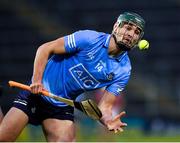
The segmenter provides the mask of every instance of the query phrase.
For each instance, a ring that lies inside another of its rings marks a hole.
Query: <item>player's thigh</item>
[[[67,120],[51,119],[46,119],[45,121],[44,119],[42,126],[43,124],[43,130],[46,137],[47,141],[65,141],[63,142],[67,141],[69,142],[71,141],[75,141],[75,125],[73,121]]]
[[[24,128],[28,122],[28,116],[22,111],[21,110],[14,107],[12,107],[5,116],[2,121],[0,127],[0,141],[15,141],[18,136]]]

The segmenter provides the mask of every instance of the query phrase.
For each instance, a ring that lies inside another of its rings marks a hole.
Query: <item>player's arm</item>
[[[53,41],[49,42],[48,42],[40,46],[37,51],[36,54],[34,62],[34,67],[33,71],[32,84],[30,85],[31,89],[31,92],[37,94],[35,93],[39,93],[42,89],[43,87],[42,83],[42,79],[43,73],[49,57],[51,53],[52,54],[64,54],[66,53],[64,45],[64,38],[60,38]]]
[[[105,90],[103,97],[102,96],[101,100],[99,104],[99,107],[102,112],[102,116],[103,115],[100,121],[100,122],[108,128],[108,130],[114,131],[115,133],[119,131],[122,132],[123,130],[122,126],[123,127],[127,126],[127,124],[122,122],[121,121],[121,117],[125,115],[125,112],[124,111],[120,113],[114,117],[112,117],[112,112],[113,106],[117,97],[115,96],[111,93]]]

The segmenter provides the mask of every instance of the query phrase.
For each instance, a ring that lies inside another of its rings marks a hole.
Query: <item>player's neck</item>
[[[122,51],[118,48],[113,37],[111,36],[109,45],[108,50],[108,54],[111,56],[115,57],[119,55]]]

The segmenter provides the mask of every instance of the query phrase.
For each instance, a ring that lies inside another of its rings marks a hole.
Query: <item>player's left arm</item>
[[[100,121],[100,122],[108,128],[108,130],[113,131],[116,133],[119,132],[117,131],[123,132],[123,127],[127,126],[127,124],[122,122],[121,119],[125,114],[125,111],[124,111],[120,113],[114,117],[112,115],[112,109],[117,97],[115,96],[111,93],[105,90],[103,97],[102,96],[101,100],[99,104],[99,107],[101,111],[103,116],[102,117]]]

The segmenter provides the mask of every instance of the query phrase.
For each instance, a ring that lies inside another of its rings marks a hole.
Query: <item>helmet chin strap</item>
[[[113,37],[115,42],[119,49],[121,49],[123,51],[130,51],[132,49],[130,48],[121,42],[117,42],[117,38],[116,38],[115,34],[112,34]]]

